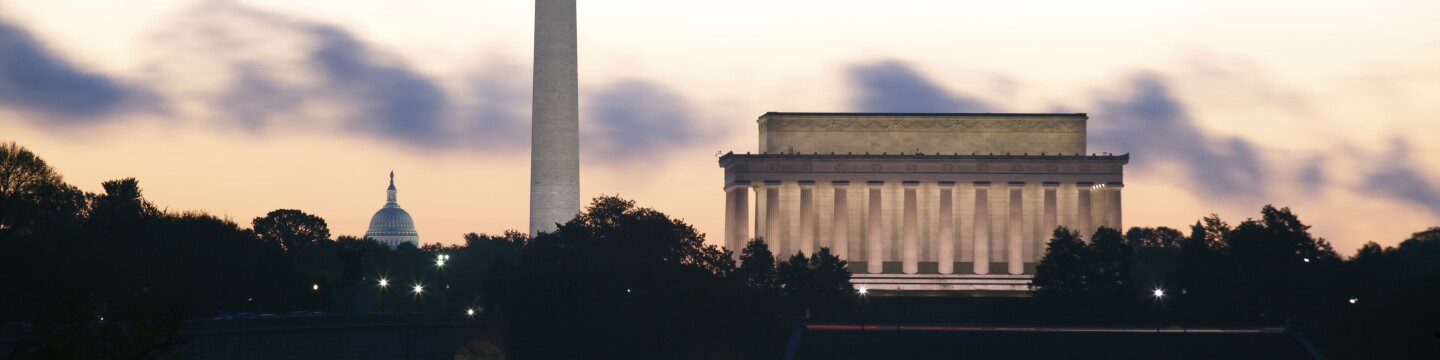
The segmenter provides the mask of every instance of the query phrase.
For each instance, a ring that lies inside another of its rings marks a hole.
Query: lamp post
[[[414,305],[415,312],[419,312],[420,306],[421,296],[424,290],[423,284],[418,283],[412,287],[413,296],[411,297],[415,300]]]
[[[448,254],[438,254],[436,257],[436,268],[439,278],[440,283],[443,285],[440,296],[440,312],[444,312],[448,311],[448,295],[449,285],[445,278],[444,266],[449,259]]]
[[[862,309],[862,313],[860,317],[861,324],[860,327],[861,331],[865,330],[865,321],[869,311],[863,311],[868,309],[868,304],[866,301],[866,296],[868,293],[868,289],[862,286],[858,291],[860,305]]]
[[[382,309],[381,313],[385,313],[389,311],[386,306],[386,290],[389,283],[388,279],[382,277],[378,282],[380,298]]]
[[[1163,289],[1154,289],[1152,294],[1156,302],[1160,303],[1161,310],[1163,313],[1163,300],[1165,293]],[[1156,333],[1160,332],[1161,328],[1161,324],[1163,320],[1157,321]],[[1157,318],[1161,318],[1158,315]]]

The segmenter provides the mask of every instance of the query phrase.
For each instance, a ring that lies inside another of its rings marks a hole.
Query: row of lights
[[[1155,289],[1152,293],[1153,296],[1157,298],[1161,298],[1165,296],[1165,291],[1162,289]],[[864,295],[868,294],[868,288],[862,287],[857,290],[860,295]],[[1356,304],[1359,300],[1356,298],[1349,298],[1348,302],[1351,304]]]

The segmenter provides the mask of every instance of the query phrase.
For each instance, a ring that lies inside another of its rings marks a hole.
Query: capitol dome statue
[[[396,188],[394,184],[394,174],[393,170],[390,174],[390,183],[387,193],[387,200],[384,206],[373,215],[365,237],[390,246],[393,250],[405,241],[419,247],[419,238],[414,225],[412,217],[398,205],[396,198]]]

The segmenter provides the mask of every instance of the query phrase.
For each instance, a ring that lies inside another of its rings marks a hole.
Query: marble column
[[[746,191],[751,182],[742,180],[733,183],[726,187],[727,197],[726,226],[727,225],[726,247],[733,252],[736,259],[748,240],[748,229],[749,225],[748,212],[748,195]]]
[[[768,180],[764,182],[766,194],[766,231],[765,240],[770,247],[776,259],[787,258],[781,237],[782,230],[780,226],[779,193],[780,181],[770,181]]]
[[[882,241],[884,237],[885,229],[882,219],[882,204],[881,193],[884,185],[884,181],[868,181],[867,186],[869,190],[867,224],[867,272],[877,274],[883,271]]]
[[[816,250],[815,243],[815,219],[813,193],[815,185],[815,181],[800,181],[799,185],[801,189],[800,200],[800,221],[798,241],[795,251],[803,252],[808,256],[812,256]]]
[[[974,182],[975,200],[974,238],[973,273],[982,275],[988,274],[990,265],[990,248],[989,244],[990,234],[990,221],[988,189],[990,182]]]
[[[1013,275],[1023,274],[1024,270],[1023,247],[1023,224],[1023,194],[1024,182],[1009,182],[1009,206],[1007,240],[1007,254],[1008,272]]]
[[[918,273],[919,248],[918,237],[918,217],[917,213],[918,207],[916,190],[918,186],[918,181],[903,181],[902,185],[904,192],[902,235],[902,245],[903,273],[912,274]]]
[[[956,182],[950,181],[940,181],[939,186],[939,206],[938,255],[938,273],[943,274],[952,274],[954,270],[954,255],[955,237],[953,207],[953,190]]]
[[[736,231],[735,233],[736,214],[735,207],[737,203],[736,198],[736,192],[733,185],[726,185],[724,189],[726,195],[725,210],[725,222],[724,248],[736,253],[740,250],[735,245]]]
[[[1044,193],[1042,221],[1042,230],[1039,236],[1040,254],[1044,251],[1058,224],[1057,194],[1058,182],[1043,182]]]
[[[1089,240],[1093,234],[1094,230],[1092,227],[1091,210],[1091,190],[1094,185],[1092,182],[1078,182],[1076,185],[1078,194],[1077,209],[1077,228],[1075,230],[1080,232],[1082,239]]]
[[[849,187],[849,181],[833,181],[832,184],[834,188],[834,209],[832,237],[832,252],[838,257],[842,259],[849,260],[848,245],[849,232],[848,219],[848,204],[847,191]]]
[[[1123,233],[1121,221],[1121,191],[1123,187],[1123,183],[1117,182],[1110,182],[1105,185],[1106,191],[1108,195],[1107,202],[1109,208],[1107,212],[1108,221],[1108,225],[1114,229]]]
[[[757,184],[752,183],[751,189],[753,190],[755,200],[754,211],[755,212],[753,233],[755,237],[764,238],[768,232],[765,226],[769,216],[762,218],[763,214],[762,210],[764,205],[762,202],[766,191],[762,182]],[[764,239],[768,243],[771,239]]]

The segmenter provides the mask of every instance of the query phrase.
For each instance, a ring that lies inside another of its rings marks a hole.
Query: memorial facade
[[[810,255],[823,246],[850,263],[854,285],[871,289],[1028,291],[1029,280],[1056,226],[1079,230],[1086,239],[1099,227],[1121,228],[1123,171],[1129,155],[1086,154],[1086,114],[768,113],[758,118],[760,150],[755,154],[726,153],[718,160],[725,173],[726,210],[725,247],[737,252],[753,237],[763,237],[779,259],[799,251]]]

